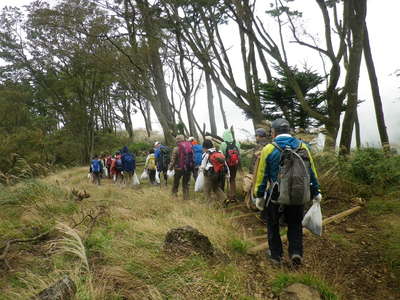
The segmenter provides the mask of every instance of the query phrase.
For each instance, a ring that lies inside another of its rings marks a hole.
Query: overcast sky
[[[400,9],[400,0],[368,0],[367,22],[374,61],[378,77],[384,107],[384,111],[390,139],[392,143],[400,144],[400,78],[393,75],[394,70],[400,69],[400,40],[397,31],[400,26],[400,20],[398,16]],[[359,106],[359,115],[361,126],[362,143],[367,144],[379,144],[379,138],[368,77],[365,65],[362,65],[359,90],[359,98],[366,101]],[[318,8],[314,0],[303,0],[294,2],[302,5],[298,8],[303,12],[304,26],[309,32],[322,37],[322,19]],[[252,122],[246,121],[242,112],[227,99],[224,103],[229,124],[234,125],[239,137],[243,138],[247,135],[245,131],[252,132]],[[306,64],[316,70],[322,70],[319,56],[314,52],[297,47],[289,49],[289,62],[300,64]],[[241,62],[240,56],[237,50],[235,36],[235,26],[226,26],[224,38],[228,45],[232,46],[231,55],[239,59],[233,61]],[[208,122],[208,115],[204,105],[206,94],[204,88],[198,95],[197,105],[195,109],[195,115],[199,118],[199,123]],[[30,3],[30,0],[1,0],[0,8],[6,5],[15,5],[20,6]],[[221,116],[216,108],[219,132],[223,131]],[[239,74],[243,73],[240,63],[234,66]],[[137,127],[144,127],[143,120],[137,120]],[[259,3],[268,3],[271,1],[259,0]],[[157,123],[154,127],[159,127]]]

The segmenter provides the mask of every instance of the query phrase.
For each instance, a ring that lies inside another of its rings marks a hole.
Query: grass
[[[214,299],[218,298],[245,299],[247,293],[246,274],[242,275],[238,262],[224,263],[212,263],[206,259],[198,256],[172,259],[162,251],[163,240],[167,231],[175,227],[190,225],[209,237],[213,245],[229,256],[236,257],[245,253],[249,245],[244,241],[222,210],[217,210],[198,195],[191,195],[196,200],[183,202],[181,198],[177,199],[170,197],[170,190],[145,184],[135,188],[113,185],[106,181],[99,187],[90,184],[86,178],[87,168],[75,168],[60,172],[42,180],[33,180],[0,190],[0,233],[4,239],[19,237],[29,237],[45,229],[53,229],[51,238],[48,242],[12,246],[17,252],[8,260],[14,270],[0,275],[0,299],[11,299],[18,295],[22,299],[29,297],[42,289],[45,285],[55,281],[65,274],[69,274],[78,286],[77,299],[132,299],[197,298]],[[95,226],[91,225],[90,216],[79,225],[75,225],[86,213],[94,217],[100,206],[106,211],[97,220]],[[78,203],[71,195],[71,189],[86,190],[91,197]],[[27,282],[27,271],[32,272],[28,277],[37,279]]]
[[[301,283],[308,286],[315,288],[320,294],[324,300],[335,300],[339,299],[337,295],[333,291],[331,287],[330,288],[328,284],[312,275],[308,274],[294,274],[280,273],[272,282],[272,290],[274,294],[280,294],[283,290],[285,288],[290,285],[294,283]]]

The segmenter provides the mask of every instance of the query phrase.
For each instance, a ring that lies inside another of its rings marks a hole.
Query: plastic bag
[[[140,178],[140,180],[144,180],[149,178],[147,170],[145,169],[141,175]]]
[[[251,196],[252,198],[253,204],[256,206],[259,211],[263,211],[265,206],[266,201],[265,197],[257,198],[253,198],[255,197]]]
[[[313,200],[313,204],[304,217],[302,223],[302,225],[313,233],[320,236],[322,235],[322,216],[320,202],[318,201]]]
[[[156,172],[155,177],[156,183],[160,184],[160,174],[157,169]]]
[[[133,178],[133,183],[134,187],[135,185],[139,185],[140,183],[140,182],[136,173],[134,173]]]
[[[167,173],[168,178],[170,178],[174,176],[175,175],[175,171],[173,170],[168,170]]]
[[[105,168],[103,170],[104,177],[107,178],[109,174],[108,175],[108,170],[109,169]]]
[[[198,176],[195,183],[195,192],[201,192],[203,190],[204,186],[204,175],[203,171],[199,171]]]

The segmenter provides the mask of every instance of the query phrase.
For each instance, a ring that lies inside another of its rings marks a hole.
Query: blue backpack
[[[196,167],[201,165],[203,152],[202,146],[198,144],[194,145],[193,144],[192,150],[193,148],[194,156],[194,162]]]
[[[125,153],[124,155],[123,153],[122,159],[123,167],[124,171],[134,171],[135,167],[135,160],[132,154],[130,153]]]
[[[94,173],[100,173],[101,171],[101,164],[100,160],[98,160],[94,159],[95,160],[92,160],[91,164],[93,174]]]

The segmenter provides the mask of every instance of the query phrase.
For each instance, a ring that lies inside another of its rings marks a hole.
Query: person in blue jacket
[[[194,163],[193,176],[195,181],[196,181],[201,163],[202,163],[203,149],[202,145],[199,144],[194,137],[189,137],[188,141],[191,142],[193,151]]]
[[[128,147],[126,146],[125,145],[121,151],[121,158],[122,162],[123,174],[124,184],[128,184],[133,182],[133,177],[135,172],[136,166],[135,157],[133,153],[129,152]]]
[[[276,204],[270,201],[267,201],[264,211],[267,221],[269,251],[268,256],[274,264],[280,264],[283,255],[282,242],[281,243],[279,218],[283,216],[288,226],[287,234],[289,246],[289,256],[293,265],[297,266],[301,264],[303,255],[302,222],[304,211],[304,205],[298,205],[284,206]],[[273,194],[270,187],[276,182],[280,166],[281,152],[277,147],[270,143],[262,149],[254,187],[254,194],[257,201],[263,198],[275,200],[279,197]],[[310,151],[306,145],[294,137],[290,136],[290,125],[288,121],[284,119],[277,119],[271,123],[271,132],[274,142],[282,149],[288,146],[293,149],[303,148],[307,151],[310,163],[309,173],[310,177],[310,197],[320,202],[321,196],[315,166]]]

